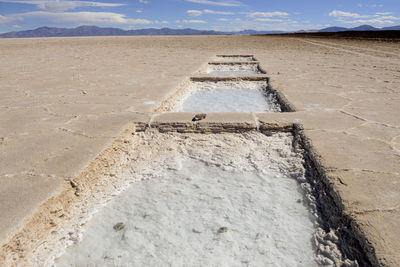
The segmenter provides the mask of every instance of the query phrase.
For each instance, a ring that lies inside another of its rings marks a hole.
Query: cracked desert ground
[[[253,54],[267,72],[272,86],[281,92],[295,108],[297,112],[256,114],[261,121],[300,124],[324,166],[337,204],[352,221],[352,227],[370,260],[377,266],[400,266],[400,43],[371,41],[250,36],[170,36],[165,37],[96,37],[28,39],[0,39],[0,236],[1,242],[0,261],[5,265],[20,261],[38,246],[36,237],[44,233],[31,233],[25,225],[48,222],[50,231],[54,223],[51,213],[36,213],[52,197],[71,189],[68,179],[74,178],[131,123],[136,121],[173,120],[165,114],[154,114],[162,101],[184,81],[218,54]],[[243,114],[237,117],[228,114],[209,117],[219,122],[240,120],[252,122],[253,116]],[[189,123],[192,116],[183,116]]]

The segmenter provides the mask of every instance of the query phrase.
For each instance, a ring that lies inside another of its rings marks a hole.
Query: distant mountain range
[[[124,30],[117,28],[105,28],[94,26],[81,26],[79,27],[70,29],[66,28],[42,27],[33,30],[17,31],[0,34],[0,37],[5,38],[15,38],[38,37],[61,37],[84,36],[127,36],[150,35],[229,35],[236,34],[240,35],[263,34],[284,33],[281,31],[258,31],[248,30],[237,32],[223,32],[189,29],[191,28],[181,29],[176,29],[164,28],[158,29],[154,28],[131,30]]]
[[[236,32],[225,32],[198,30],[188,28],[184,29],[175,29],[165,28],[159,29],[153,28],[133,30],[124,30],[117,28],[105,28],[94,26],[82,26],[75,28],[70,28],[41,27],[33,30],[17,31],[0,34],[0,38],[16,38],[39,37],[62,37],[85,36],[127,36],[150,35],[245,35],[268,34],[275,34],[286,33],[283,31],[263,31],[247,30]],[[355,28],[331,27],[319,30],[307,31],[300,31],[303,32],[331,32],[354,31],[372,31],[395,30],[400,30],[400,26],[377,28],[367,25],[363,25]]]
[[[392,30],[390,31],[396,30],[400,30],[400,25],[398,26],[387,27],[381,28],[376,28],[372,26],[368,25],[363,25],[356,27],[352,28],[336,27],[330,27],[319,30],[316,32],[334,32],[353,31],[387,31]]]

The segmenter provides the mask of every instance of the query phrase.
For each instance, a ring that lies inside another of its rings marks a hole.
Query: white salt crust
[[[216,59],[216,61],[225,62],[242,62],[251,61],[255,61],[254,57],[250,56],[217,56]]]
[[[337,238],[333,231],[326,233],[318,227],[318,217],[315,210],[315,201],[311,195],[309,186],[305,179],[301,153],[292,151],[292,134],[280,133],[269,136],[256,132],[240,134],[227,133],[219,134],[163,134],[150,131],[142,134],[130,152],[126,162],[111,171],[113,176],[117,176],[119,183],[112,186],[108,192],[93,192],[100,201],[82,208],[83,214],[65,231],[64,242],[54,242],[54,250],[40,259],[49,264],[56,255],[62,255],[65,245],[72,245],[57,262],[59,266],[116,266],[170,265],[175,266],[234,266],[238,265],[255,266],[292,266],[335,265],[356,266],[352,263],[344,260],[337,248]],[[99,210],[109,198],[125,191],[100,211],[82,228],[94,212]],[[119,222],[125,223],[125,228],[117,233],[112,227]]]
[[[261,73],[258,68],[258,65],[254,64],[239,64],[234,65],[226,64],[220,64],[216,65],[208,65],[206,72],[207,74],[220,75],[246,75],[257,74]]]

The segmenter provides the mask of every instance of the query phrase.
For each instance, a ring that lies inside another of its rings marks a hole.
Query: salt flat
[[[18,244],[19,237],[13,237],[39,206],[51,197],[70,188],[68,179],[76,176],[105,148],[117,137],[128,123],[136,121],[150,121],[154,109],[188,77],[199,69],[217,54],[250,54],[255,56],[270,77],[273,87],[282,92],[295,107],[298,112],[277,114],[255,114],[261,122],[294,122],[302,125],[325,166],[339,202],[347,214],[354,219],[354,225],[364,237],[380,265],[395,266],[400,265],[400,231],[398,227],[400,199],[400,45],[395,43],[343,40],[283,38],[279,37],[221,36],[171,37],[113,37],[26,39],[0,39],[0,191],[0,209],[3,215],[0,219],[0,234],[3,241],[2,258],[23,256],[34,245]],[[236,120],[227,115],[218,121]],[[253,116],[244,117],[252,122]]]

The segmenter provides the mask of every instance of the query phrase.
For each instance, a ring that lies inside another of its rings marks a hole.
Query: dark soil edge
[[[281,109],[281,112],[296,112],[296,109],[290,102],[283,93],[278,90],[274,89],[272,85],[270,83],[270,79],[268,76],[267,81],[267,89],[266,87],[267,92],[271,94],[277,101]]]

